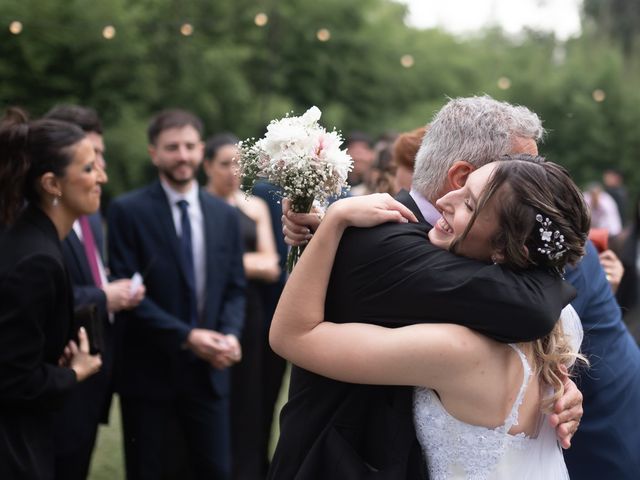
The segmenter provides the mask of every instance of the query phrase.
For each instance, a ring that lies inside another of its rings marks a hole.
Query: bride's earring
[[[498,258],[496,254],[493,254],[491,257],[491,262],[492,260],[493,264],[498,264]]]
[[[59,203],[59,200],[61,196],[61,194],[55,195],[52,201],[52,205],[53,207],[57,207]]]

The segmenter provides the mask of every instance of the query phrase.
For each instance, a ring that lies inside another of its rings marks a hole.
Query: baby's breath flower
[[[282,189],[285,196],[291,199],[294,212],[308,212],[314,200],[324,204],[331,196],[340,195],[347,187],[347,177],[353,166],[352,160],[345,150],[339,149],[343,141],[341,134],[334,128],[330,133],[319,124],[321,111],[314,105],[301,116],[293,116],[288,113],[283,118],[269,122],[265,136],[258,140],[250,138],[239,143],[240,157],[238,161],[243,190],[249,193],[259,178],[263,178]],[[290,270],[301,252],[295,247],[290,254],[289,264]],[[292,261],[291,257],[295,250],[297,257]]]

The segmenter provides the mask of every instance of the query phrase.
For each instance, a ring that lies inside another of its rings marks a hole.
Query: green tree
[[[621,46],[626,56],[630,57],[637,46],[638,37],[640,36],[640,3],[636,0],[584,0],[583,7],[583,11],[586,18],[594,23],[597,27],[608,35]]]

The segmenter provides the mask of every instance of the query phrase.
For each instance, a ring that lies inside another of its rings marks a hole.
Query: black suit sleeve
[[[129,278],[136,272],[145,272],[145,266],[139,264],[138,258],[142,258],[137,249],[142,248],[140,242],[136,242],[136,227],[130,212],[126,207],[115,200],[110,207],[108,222],[108,239],[110,266],[113,275],[117,278]],[[134,310],[136,322],[140,322],[149,333],[148,339],[160,348],[169,352],[180,351],[186,341],[191,330],[190,326],[162,308],[147,295]]]
[[[33,255],[22,260],[5,279],[1,287],[0,334],[0,401],[8,403],[26,403],[48,405],[58,402],[76,383],[75,373],[70,369],[45,362],[45,330],[47,322],[55,321],[55,306],[60,296],[65,294],[60,288],[66,281],[63,269],[53,258],[43,255]]]
[[[332,275],[326,303],[326,319],[339,322],[359,321],[395,327],[424,322],[461,324],[502,342],[516,342],[533,340],[549,333],[558,319],[562,308],[575,296],[575,291],[567,284],[551,274],[536,270],[516,274],[497,265],[490,265],[454,255],[427,242],[425,226],[388,224],[372,229],[348,229],[341,243]]]

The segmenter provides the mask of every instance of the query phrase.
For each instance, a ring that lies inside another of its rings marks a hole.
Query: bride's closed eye
[[[464,202],[466,208],[471,212],[475,211],[474,210],[474,207],[469,199],[465,199]]]

